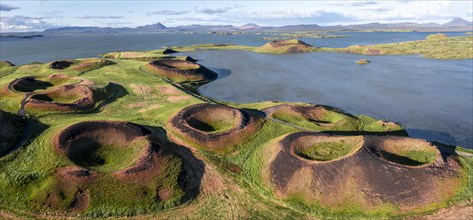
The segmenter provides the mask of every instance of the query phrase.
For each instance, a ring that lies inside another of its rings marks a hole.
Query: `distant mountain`
[[[442,24],[442,26],[447,27],[455,27],[470,26],[470,28],[473,24],[472,22],[465,20],[461,18],[455,18],[450,21],[444,24]]]
[[[377,30],[381,31],[392,30],[419,30],[419,31],[436,28],[440,26],[439,24],[435,23],[423,23],[423,24],[407,22],[403,22],[399,23],[389,23],[385,24],[379,23],[373,23],[354,25],[349,25],[341,26],[343,25],[324,27],[328,29],[343,30],[347,31],[351,30],[356,31]]]
[[[252,23],[247,23],[249,24],[245,24],[239,27],[238,28],[238,29],[245,30],[258,30],[266,28],[264,27],[256,25],[258,24]]]
[[[325,28],[315,24],[301,24],[299,25],[289,25],[285,26],[277,27],[270,28],[270,30],[275,31],[298,31],[315,30],[321,30]]]
[[[221,31],[228,31],[237,29],[234,26],[230,25],[207,25],[191,24],[193,25],[179,26],[178,26],[170,28],[170,30],[179,31],[185,31],[202,32]]]
[[[68,34],[91,33],[132,33],[136,32],[145,33],[168,32],[197,32],[204,33],[208,32],[223,33],[230,33],[236,31],[261,32],[283,32],[306,31],[404,31],[433,31],[437,32],[444,31],[472,31],[473,27],[472,22],[459,18],[454,18],[454,19],[444,24],[430,23],[414,23],[410,22],[392,23],[374,23],[350,25],[322,26],[315,24],[309,24],[289,25],[278,27],[270,27],[260,26],[254,23],[250,23],[237,27],[230,25],[202,25],[196,24],[173,27],[167,27],[160,23],[141,26],[134,28],[122,28],[100,27],[66,27],[50,29],[45,30],[43,33],[54,34]]]
[[[54,33],[64,34],[83,33],[116,33],[127,32],[132,31],[132,28],[124,28],[98,27],[82,27],[74,26],[72,27],[64,27],[58,28],[48,29],[44,31],[43,32],[51,34]]]
[[[154,24],[148,25],[136,27],[135,30],[146,32],[152,32],[164,30],[168,29],[167,27],[160,23],[158,23]]]

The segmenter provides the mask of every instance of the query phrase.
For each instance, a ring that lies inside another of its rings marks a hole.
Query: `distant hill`
[[[193,25],[179,26],[170,28],[171,30],[180,31],[191,31],[200,32],[219,31],[226,31],[233,30],[237,29],[233,26],[231,25],[207,25],[191,24]]]
[[[459,27],[470,26],[470,28],[473,24],[472,22],[465,20],[461,18],[454,18],[454,19],[444,24],[442,24],[442,26],[447,27]]]
[[[42,32],[49,33],[69,34],[76,33],[114,33],[129,32],[133,30],[132,28],[121,28],[101,27],[82,27],[75,26],[71,27],[64,27],[58,28],[48,29]]]
[[[278,27],[270,28],[270,30],[275,31],[297,31],[314,30],[321,30],[325,28],[315,24],[301,24],[299,25],[290,25]]]
[[[168,32],[199,32],[203,33],[210,32],[220,32],[245,31],[262,32],[260,31],[271,32],[283,32],[306,31],[403,31],[432,31],[436,32],[445,31],[472,31],[473,27],[472,22],[459,18],[455,18],[445,24],[429,23],[414,23],[410,22],[390,23],[374,23],[350,25],[322,26],[315,24],[309,24],[289,25],[278,27],[266,27],[251,23],[236,27],[232,25],[204,25],[196,24],[172,27],[167,27],[160,23],[141,26],[134,28],[91,27],[64,27],[44,30],[45,33],[58,34],[89,33],[131,33],[136,32],[145,33]]]
[[[160,23],[158,23],[154,24],[148,25],[136,27],[135,30],[146,32],[152,32],[164,30],[168,29],[167,27]]]
[[[245,30],[260,30],[266,28],[261,26],[260,26],[254,23],[247,23],[249,24],[245,24],[239,27],[238,28],[238,29]]]

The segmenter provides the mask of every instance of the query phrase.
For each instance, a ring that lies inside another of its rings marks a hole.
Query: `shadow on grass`
[[[17,150],[23,146],[27,146],[38,136],[47,129],[49,128],[49,126],[33,118],[28,118],[24,117],[25,122],[23,134],[20,140],[15,144],[0,154],[0,158],[2,158],[7,155]]]
[[[411,159],[407,157],[395,154],[390,153],[385,151],[383,151],[380,153],[384,156],[383,157],[390,161],[401,164],[412,166],[417,166],[425,164],[425,163],[415,160]]]
[[[108,83],[106,87],[102,89],[102,90],[98,96],[99,100],[105,100],[101,103],[95,108],[91,110],[83,112],[84,113],[96,113],[100,112],[103,107],[117,100],[118,99],[123,97],[129,94],[125,88],[121,85],[116,83],[111,82],[109,83]]]
[[[166,130],[160,127],[148,125],[142,125],[156,132],[160,137],[165,139],[161,141],[168,146],[170,151],[172,152],[183,160],[182,169],[181,173],[179,174],[178,181],[179,185],[185,194],[181,199],[181,203],[186,203],[197,197],[200,193],[201,184],[202,180],[205,170],[205,163],[201,160],[194,156],[194,155],[190,149],[186,147],[172,142],[168,140]]]

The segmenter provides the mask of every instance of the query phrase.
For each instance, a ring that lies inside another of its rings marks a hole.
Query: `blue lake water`
[[[317,53],[285,55],[277,55],[261,54],[242,51],[203,51],[199,52],[184,53],[200,60],[201,64],[212,68],[220,74],[221,78],[199,88],[199,93],[221,100],[236,102],[252,102],[269,100],[292,101],[300,101],[328,105],[340,108],[350,113],[369,115],[378,118],[398,122],[405,126],[410,136],[422,138],[472,148],[473,138],[473,60],[439,60],[427,59],[416,56],[374,56],[369,58],[372,62],[367,65],[355,65],[356,60],[367,57],[361,55],[334,53]]]
[[[242,102],[250,102],[268,100],[301,101],[334,106],[354,114],[364,114],[379,118],[398,122],[405,126],[411,136],[439,141],[449,144],[457,144],[473,149],[473,60],[439,60],[427,59],[416,56],[375,56],[367,58],[373,62],[368,65],[354,65],[355,60],[367,57],[360,55],[332,53],[320,53],[281,55],[260,54],[241,51],[200,51],[184,53],[198,59],[201,64],[211,67],[219,73],[219,79],[200,88],[202,94],[225,101]],[[120,35],[102,34],[100,35],[83,35],[49,36],[30,40],[1,38],[0,43],[0,60],[9,60],[16,64],[23,64],[36,61],[47,62],[54,60],[94,57],[104,53],[115,51],[159,49],[164,46],[187,45],[209,43],[227,43],[257,46],[265,43],[261,35],[232,35],[222,36],[202,34],[126,34]],[[340,33],[350,37],[334,39],[317,39],[303,38],[307,43],[317,46],[343,47],[355,44],[371,44],[423,39],[431,33],[411,32],[409,33]],[[446,33],[450,36],[463,35],[463,33]]]

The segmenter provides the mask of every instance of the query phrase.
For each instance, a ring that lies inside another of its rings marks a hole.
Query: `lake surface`
[[[222,76],[215,81],[200,87],[199,92],[204,95],[221,100],[236,102],[253,102],[270,100],[291,101],[299,101],[333,106],[354,114],[363,114],[382,119],[401,123],[407,130],[410,136],[440,141],[440,142],[472,148],[473,138],[473,81],[472,76],[473,60],[439,60],[427,59],[416,56],[373,56],[368,58],[373,62],[367,65],[355,65],[356,60],[367,57],[361,55],[334,53],[316,53],[284,55],[261,54],[242,51],[203,51],[184,53],[199,60],[201,64],[212,68]]]
[[[70,35],[54,35],[31,39],[4,38],[0,38],[0,60],[7,60],[19,65],[34,62],[48,62],[60,59],[72,59],[94,57],[110,52],[117,51],[144,50],[150,50],[159,49],[166,46],[184,46],[196,44],[217,43],[227,43],[254,46],[259,46],[264,44],[268,41],[262,39],[265,35],[256,35],[252,34],[242,35],[221,35],[199,34],[138,34],[92,34]],[[357,44],[372,44],[385,43],[423,39],[433,32],[391,32],[383,33],[344,32],[335,34],[347,35],[347,38],[322,39],[302,38],[302,40],[314,46],[321,47],[344,47]],[[464,32],[448,32],[447,35],[452,36],[464,35]]]
[[[375,56],[367,58],[373,62],[367,65],[354,65],[355,60],[366,57],[361,55],[330,53],[318,53],[287,55],[273,55],[252,53],[243,51],[200,51],[184,53],[200,60],[201,64],[211,67],[219,73],[219,79],[200,88],[202,94],[225,101],[248,102],[270,100],[293,101],[301,101],[333,106],[354,114],[363,114],[386,120],[395,121],[404,125],[411,136],[439,141],[449,144],[457,144],[473,149],[473,70],[473,60],[441,60],[425,59],[418,56]],[[84,35],[48,36],[31,40],[0,38],[0,60],[8,60],[18,65],[36,61],[47,62],[59,59],[71,59],[93,57],[112,51],[143,50],[159,49],[164,46],[187,45],[209,43],[227,43],[256,46],[264,44],[263,35],[230,35],[224,36],[201,34],[102,34],[98,35]],[[303,40],[315,46],[344,47],[355,44],[372,44],[424,39],[429,33],[420,32],[398,33],[339,33],[350,37],[334,39],[319,39],[303,38]],[[454,33],[449,32],[448,36],[465,35],[459,32]]]

